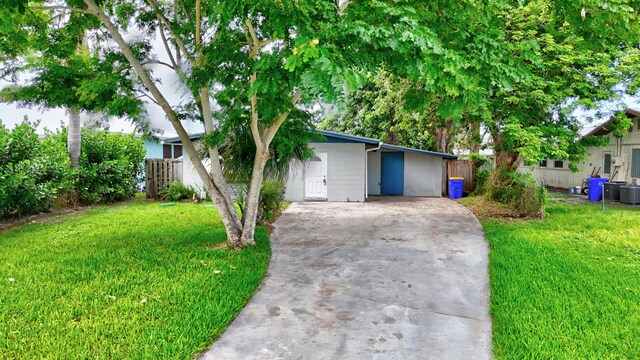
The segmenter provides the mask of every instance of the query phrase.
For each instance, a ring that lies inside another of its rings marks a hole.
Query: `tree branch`
[[[258,37],[249,19],[245,19],[246,30],[249,30],[247,35],[247,31],[244,32],[247,39],[247,42],[249,46],[249,57],[254,60],[259,51],[265,46],[274,42],[274,39],[270,39],[262,41]]]
[[[135,91],[137,92],[141,95],[136,96],[137,99],[147,98],[148,99],[157,105],[160,106],[160,104],[151,96],[147,93],[143,91]]]
[[[28,8],[36,10],[48,10],[57,11],[55,10],[68,11],[82,13],[87,14],[96,15],[95,13],[90,11],[90,10],[70,7],[64,6],[31,6]]]
[[[176,61],[170,47],[166,37],[164,33],[164,28],[161,21],[160,23],[159,21],[159,28],[158,28],[163,45],[172,65],[174,69],[176,69],[180,68],[180,66]]]
[[[152,64],[156,64],[165,66],[173,70],[176,70],[174,66],[165,62],[157,60],[150,60],[140,63],[143,65]]]
[[[286,119],[290,113],[290,110],[287,111],[278,116],[278,117],[274,122],[270,124],[265,133],[263,137],[263,140],[267,147],[267,149],[273,139],[279,128]],[[295,106],[301,97],[301,93],[296,93],[292,98],[292,105]]]
[[[249,19],[246,19],[245,21],[245,25],[246,25],[253,42],[254,46],[258,44],[260,42],[254,29]]]
[[[184,54],[188,61],[193,67],[194,61],[190,55],[181,39],[173,29],[172,25],[160,10],[160,8],[156,0],[145,0],[153,9],[156,13],[156,15],[160,22],[164,23],[165,26],[172,36],[177,45]]]
[[[342,14],[351,3],[351,1],[349,0],[343,0],[341,4],[340,3],[341,0],[337,0],[338,9],[338,13],[341,14]]]
[[[257,107],[257,94],[254,93],[251,97],[250,101],[251,103],[251,121],[250,126],[252,135],[257,148],[261,149],[263,146],[258,125],[259,117]],[[250,83],[252,89],[257,77],[255,72],[250,76]],[[250,90],[253,91],[253,89]]]
[[[201,0],[196,0],[195,10],[196,14],[195,13],[196,18],[195,25],[195,35],[196,49],[196,53],[199,53],[198,48],[201,44]]]

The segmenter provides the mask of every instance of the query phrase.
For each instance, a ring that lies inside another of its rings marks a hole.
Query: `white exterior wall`
[[[620,181],[632,182],[631,171],[632,149],[640,149],[640,131],[638,128],[638,120],[633,120],[633,130],[619,141],[609,134],[610,144],[606,147],[592,147],[587,149],[589,155],[585,163],[577,164],[581,172],[573,173],[568,167],[568,161],[564,161],[564,165],[562,169],[554,167],[553,159],[548,160],[546,168],[535,167],[532,172],[537,181],[549,186],[561,188],[568,188],[574,186],[580,186],[583,179],[590,176],[594,168],[600,168],[599,176],[610,179],[611,174],[604,174],[604,157],[605,153],[610,153],[613,157],[620,156],[623,162],[620,166],[612,165],[611,170],[612,174],[618,168],[618,173],[613,180]],[[531,167],[525,166],[521,166],[520,171],[531,172]],[[640,179],[636,178],[636,182],[640,183]]]
[[[287,180],[286,185],[286,191],[284,196],[285,200],[290,201],[304,201],[304,163],[296,161],[291,163]]]
[[[191,186],[200,191],[206,191],[201,180],[193,165],[189,156],[185,151],[182,156],[183,162],[183,180],[182,180],[185,185]],[[207,158],[204,162],[205,168],[210,172],[210,162]]]
[[[381,190],[381,150],[368,152],[367,172],[368,180],[368,195],[380,195]]]
[[[364,201],[365,185],[365,143],[313,143],[309,145],[314,151],[327,153],[327,201]],[[287,190],[285,194],[285,199],[291,201],[304,201],[304,164],[291,164],[292,170],[287,181]]]
[[[436,156],[432,156],[408,152],[404,153],[404,196],[429,196],[440,197],[442,193],[442,158]]]

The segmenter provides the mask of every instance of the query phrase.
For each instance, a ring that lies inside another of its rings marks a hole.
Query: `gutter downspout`
[[[376,151],[380,149],[383,144],[383,142],[379,142],[377,147],[369,149],[366,149],[365,154],[365,193],[364,195],[365,201],[368,197],[368,153],[372,151]]]

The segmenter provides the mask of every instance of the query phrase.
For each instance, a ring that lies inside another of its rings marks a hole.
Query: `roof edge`
[[[583,137],[593,136],[598,135],[605,135],[610,133],[610,131],[603,130],[605,129],[603,128],[610,124],[616,120],[614,116],[610,116],[612,117],[587,133]],[[625,108],[624,112],[627,117],[631,118],[640,116],[640,110],[629,108]]]
[[[425,150],[417,149],[394,145],[383,143],[382,148],[407,152],[419,153],[420,154],[435,156],[441,157],[445,159],[458,159],[458,156],[456,155]]]

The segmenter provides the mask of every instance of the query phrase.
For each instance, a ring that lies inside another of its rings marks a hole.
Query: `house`
[[[170,143],[168,144],[162,139],[158,140],[160,141],[145,140],[143,145],[146,151],[145,159],[176,159],[182,157],[182,145]]]
[[[585,178],[590,177],[594,171],[601,177],[616,181],[634,182],[640,180],[640,110],[629,109],[625,110],[626,116],[632,120],[632,125],[627,135],[620,139],[613,137],[610,130],[607,130],[607,126],[616,120],[613,118],[598,126],[584,136],[607,136],[611,140],[607,147],[591,147],[587,149],[589,155],[584,163],[578,164],[580,172],[572,172],[568,166],[568,161],[560,159],[552,159],[544,160],[534,168],[523,166],[522,171],[531,171],[536,180],[548,186],[566,189],[575,186],[580,186]]]
[[[454,155],[385,144],[379,140],[327,131],[318,131],[325,139],[310,143],[310,147],[314,150],[314,155],[309,161],[292,163],[286,185],[285,199],[291,201],[364,201],[368,196],[375,195],[419,196],[441,196],[443,179],[443,161],[458,158]],[[187,154],[183,152],[183,183],[202,189],[202,185]],[[178,144],[180,139],[167,139],[164,144]]]

